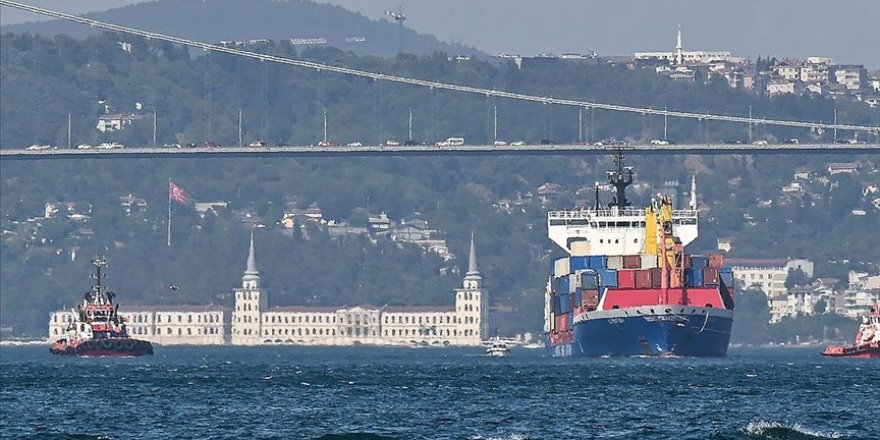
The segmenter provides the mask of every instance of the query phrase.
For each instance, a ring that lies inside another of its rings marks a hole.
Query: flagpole
[[[169,176],[168,181],[168,210],[167,233],[167,246],[170,247],[171,245],[171,179]]]

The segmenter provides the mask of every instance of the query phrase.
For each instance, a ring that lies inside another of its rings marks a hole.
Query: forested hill
[[[102,12],[84,14],[89,18],[190,39],[211,42],[262,39],[284,40],[291,39],[325,39],[328,45],[361,54],[392,55],[397,53],[399,44],[399,30],[397,24],[382,20],[372,20],[358,13],[336,6],[300,0],[271,1],[267,0],[212,0],[208,1],[186,0],[160,0],[131,5]],[[0,27],[2,33],[28,33],[52,36],[63,34],[80,39],[97,34],[101,31],[82,25],[58,20],[10,25]],[[454,54],[477,54],[478,50],[460,45],[441,42],[431,35],[423,35],[405,27],[403,34],[405,52],[423,54],[439,51]]]
[[[257,229],[257,262],[273,305],[450,304],[453,287],[460,284],[471,230],[476,232],[481,269],[501,334],[540,330],[548,259],[558,252],[546,238],[546,210],[593,204],[593,182],[602,181],[611,164],[607,157],[436,157],[390,158],[8,161],[0,162],[0,322],[19,333],[44,334],[49,312],[77,300],[88,286],[88,257],[101,252],[110,258],[113,287],[124,304],[232,304],[228,292],[241,281],[251,223],[256,219],[267,227]],[[120,141],[129,146],[152,143],[152,108],[158,109],[158,144],[215,141],[225,145],[237,143],[238,111],[243,111],[243,140],[311,144],[322,138],[322,110],[327,110],[329,138],[335,142],[376,142],[406,139],[408,110],[412,108],[414,139],[425,142],[460,135],[474,143],[492,141],[493,108],[498,108],[499,136],[509,141],[628,139],[638,142],[663,137],[663,118],[584,111],[579,131],[577,110],[447,93],[284,67],[225,55],[197,56],[172,45],[105,34],[84,39],[7,34],[0,41],[0,142],[3,146],[66,145],[67,115],[72,114],[74,144]],[[691,175],[696,175],[704,215],[694,252],[713,250],[719,237],[734,237],[733,255],[741,257],[803,257],[817,260],[817,274],[841,275],[851,268],[876,270],[880,250],[880,210],[875,206],[878,156],[666,156],[631,156],[637,174],[630,201],[644,206],[658,190],[686,191]],[[565,62],[533,69],[432,55],[380,58],[327,49],[300,51],[284,43],[268,43],[255,50],[383,72],[514,91],[692,111],[747,114],[749,108],[767,118],[828,120],[836,109],[840,122],[877,125],[880,114],[862,103],[793,96],[769,99],[730,89],[723,82],[681,83],[647,72]],[[426,220],[459,259],[447,261],[421,247],[356,233],[333,239],[328,229],[307,223],[291,232],[278,223],[285,213],[314,206],[322,208],[324,218],[363,228],[368,214]],[[674,142],[748,140],[748,126],[669,119],[668,136]],[[168,178],[183,187],[193,202],[227,202],[227,207],[201,218],[192,204],[174,206],[173,247],[165,246]],[[829,140],[831,134],[756,125],[753,136],[763,139]],[[95,129],[98,118],[107,111],[139,116],[122,131],[102,134]],[[855,162],[853,173],[829,174],[830,162]],[[145,202],[136,212],[126,213],[125,201]],[[60,210],[46,217],[47,202]],[[179,293],[167,290],[169,284],[181,285]]]

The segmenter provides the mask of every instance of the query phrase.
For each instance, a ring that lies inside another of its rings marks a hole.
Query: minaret
[[[691,189],[690,196],[690,209],[695,210],[697,209],[697,199],[696,186],[695,175],[692,175]]]
[[[682,40],[681,27],[679,23],[677,36],[676,53],[676,65],[683,65]]]
[[[472,232],[470,246],[468,270],[464,278],[462,288],[456,289],[456,334],[458,338],[457,345],[480,345],[482,340],[488,338],[488,305],[486,291],[481,288],[482,277],[478,269],[474,236]]]

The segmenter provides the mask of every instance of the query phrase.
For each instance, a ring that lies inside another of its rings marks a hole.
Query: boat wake
[[[751,422],[743,429],[743,433],[750,439],[785,440],[833,439],[844,438],[841,434],[834,432],[825,432],[810,430],[796,423],[784,423],[760,420]]]

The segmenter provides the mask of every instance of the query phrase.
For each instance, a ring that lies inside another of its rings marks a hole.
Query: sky
[[[490,54],[587,53],[594,50],[601,55],[628,55],[644,51],[670,51],[674,48],[677,28],[682,27],[685,50],[728,50],[735,56],[754,59],[760,56],[803,58],[810,56],[829,56],[835,63],[863,64],[872,69],[880,68],[880,0],[511,0],[317,0],[318,2],[336,4],[374,19],[383,18],[385,10],[396,10],[400,5],[407,17],[405,24],[418,32],[432,34],[441,40],[471,46]],[[139,2],[135,0],[82,0],[77,2],[41,0],[25,0],[30,3],[76,13],[101,10]],[[0,25],[35,20],[34,15],[2,8]]]

